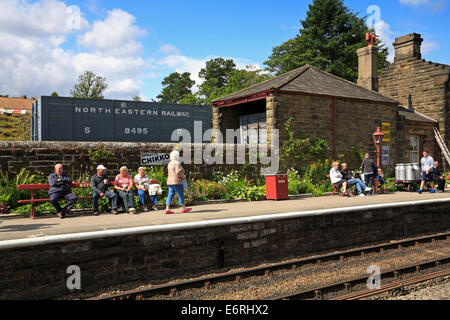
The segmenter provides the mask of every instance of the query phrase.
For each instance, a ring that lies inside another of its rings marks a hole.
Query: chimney
[[[397,38],[393,44],[395,49],[395,57],[394,62],[399,61],[407,59],[416,59],[421,60],[421,45],[423,41],[420,34],[413,33],[408,35]]]
[[[357,50],[358,60],[358,77],[357,84],[369,90],[378,91],[377,63],[378,48],[374,46],[369,43],[369,46],[362,48]]]

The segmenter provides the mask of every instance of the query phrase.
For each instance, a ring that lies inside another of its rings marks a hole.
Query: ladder
[[[439,131],[435,126],[434,131],[436,140],[442,152],[443,153],[448,164],[450,165],[450,153]]]

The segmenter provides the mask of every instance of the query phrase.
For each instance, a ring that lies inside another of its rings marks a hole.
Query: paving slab
[[[192,213],[181,214],[181,209],[174,209],[175,215],[166,215],[163,210],[138,213],[134,215],[125,214],[113,215],[106,213],[99,216],[87,215],[69,215],[64,219],[53,217],[43,217],[33,220],[29,218],[11,219],[4,219],[0,225],[0,241],[7,240],[33,238],[47,236],[119,229],[137,227],[163,225],[210,220],[238,218],[274,214],[360,206],[393,203],[404,203],[414,201],[450,198],[450,192],[435,194],[424,193],[420,195],[416,193],[401,192],[368,196],[364,198],[358,197],[351,197],[329,196],[313,198],[307,198],[296,200],[243,202],[212,204],[193,206]]]

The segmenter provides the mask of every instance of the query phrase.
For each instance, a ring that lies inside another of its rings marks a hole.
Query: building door
[[[420,140],[419,136],[415,135],[411,135],[410,138],[410,163],[419,163],[420,155],[419,156],[420,150]]]
[[[241,144],[267,144],[267,138],[266,113],[259,113],[261,114],[244,115],[239,118],[240,126]]]

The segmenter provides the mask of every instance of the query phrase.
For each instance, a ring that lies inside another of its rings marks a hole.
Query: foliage
[[[9,201],[13,193],[13,191],[9,188],[1,188],[0,191],[0,206],[4,206],[10,203],[9,202]]]
[[[358,64],[356,50],[366,46],[365,34],[370,31],[365,24],[364,19],[359,17],[345,6],[343,0],[315,0],[309,6],[305,20],[301,21],[302,27],[298,35],[284,43],[273,48],[272,54],[265,63],[271,71],[280,74],[308,64],[345,79],[355,82],[357,78]],[[378,61],[379,71],[383,70],[390,64],[387,60],[388,50],[377,38],[376,44],[379,48]]]
[[[329,151],[328,143],[324,139],[307,137],[300,131],[296,132],[290,130],[291,123],[293,119],[291,116],[285,123],[284,128],[287,135],[287,138],[283,140],[280,152],[280,166],[282,171],[286,172],[287,168],[294,168],[302,173],[306,165],[307,165],[316,159],[326,159]]]
[[[189,72],[181,73],[175,72],[164,78],[162,82],[163,88],[162,92],[157,97],[159,101],[163,103],[178,103],[187,95],[192,94],[191,89],[195,82],[196,81],[191,80]]]
[[[23,191],[17,190],[17,186],[25,184],[30,184],[37,183],[37,175],[31,174],[26,168],[22,168],[14,177],[10,177],[8,173],[0,170],[0,188],[4,194],[4,198],[6,198],[6,195],[10,194],[8,198],[7,202],[13,207],[17,206],[17,201],[22,200],[29,199],[31,196],[29,191]]]
[[[59,97],[59,95],[55,90],[51,95],[51,97]]]
[[[139,96],[135,96],[131,99],[134,101],[138,102],[142,101],[141,97]]]
[[[74,85],[74,90],[71,91],[72,96],[75,98],[104,99],[103,93],[108,87],[108,85],[105,78],[96,75],[91,71],[86,71],[78,77],[78,83]]]
[[[100,164],[101,162],[105,162],[109,159],[114,156],[114,153],[109,151],[104,148],[99,148],[95,150],[89,150],[88,153],[89,159],[91,163],[96,164]]]
[[[225,186],[213,181],[205,180],[198,180],[190,183],[188,190],[185,193],[185,198],[196,201],[202,201],[220,199],[224,199],[226,195],[226,190]]]
[[[24,115],[20,114],[2,114],[0,117],[0,141],[26,141],[30,140],[30,115],[28,114]]]
[[[360,168],[362,162],[364,158],[364,153],[362,149],[358,146],[354,145],[354,146],[349,147],[345,153],[341,155],[338,155],[338,159],[341,163],[343,162],[347,163],[348,167],[352,169]]]
[[[260,200],[265,198],[266,190],[264,185],[257,185],[254,179],[248,179],[244,177],[237,171],[234,171],[229,174],[223,177],[219,183],[225,186],[226,190],[226,199],[245,199],[250,201],[255,200]]]

